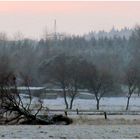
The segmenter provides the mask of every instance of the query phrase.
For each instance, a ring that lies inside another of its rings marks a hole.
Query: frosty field
[[[105,97],[101,99],[100,104],[100,109],[103,110],[125,110],[126,106],[127,98],[125,97]],[[74,100],[73,109],[79,108],[77,109],[85,109],[89,110],[92,109],[90,110],[96,109],[96,100],[94,99],[76,99]],[[64,99],[62,98],[59,98],[55,99],[45,99],[43,100],[44,106],[45,106],[51,109],[64,109],[65,107]],[[129,110],[139,110],[140,108],[140,97],[133,97],[130,99],[130,103]]]
[[[109,120],[105,120],[102,115],[93,115],[87,116],[89,115],[82,116],[84,115],[80,116],[75,115],[69,117],[73,118],[73,124],[69,125],[18,125],[0,126],[0,138],[14,138],[12,139],[19,138],[26,138],[31,139],[29,138],[36,139],[44,138],[49,139],[67,139],[65,138],[74,139],[81,139],[85,138],[87,139],[89,138],[94,139],[98,138],[102,139],[106,138],[107,139],[111,138],[116,138],[120,139],[127,138],[127,139],[132,138],[140,138],[140,120],[139,115],[110,115],[108,119]]]
[[[121,139],[128,138],[126,139],[133,138],[140,138],[140,125],[131,125],[129,123],[124,125],[120,124],[116,125],[117,124],[104,124],[98,125],[78,124],[74,124],[66,126],[62,125],[55,125],[43,126],[37,125],[33,126],[29,125],[25,125],[21,126],[22,125],[14,126],[0,126],[0,138],[14,138],[12,139],[19,138],[26,138],[31,139],[29,138],[36,139],[44,139],[42,138],[49,139],[67,139],[65,138],[74,139],[84,139],[82,138],[91,139],[89,138],[94,139],[98,138],[102,139],[107,138],[105,139],[116,138]]]
[[[72,139],[92,138],[93,139],[99,138],[101,139],[118,138],[120,139],[125,138],[129,139],[130,138],[140,138],[140,119],[139,115],[108,115],[108,119],[106,120],[105,120],[103,115],[69,115],[69,117],[73,119],[73,123],[70,125],[18,125],[14,125],[0,126],[0,138],[33,138],[31,139],[37,138],[56,139],[58,138],[63,139],[67,138]],[[105,98],[101,99],[101,106],[100,106],[102,110],[125,110],[126,100],[126,98],[122,97],[116,97],[118,98],[111,97],[109,98]],[[73,109],[79,108],[80,109],[95,109],[96,107],[96,102],[95,100],[75,99]],[[51,109],[64,109],[65,107],[63,98],[59,98],[55,99],[45,99],[43,100],[43,104]],[[133,97],[130,101],[130,110],[139,110],[140,104],[140,98],[138,97]],[[33,103],[36,103],[37,98],[35,98]]]

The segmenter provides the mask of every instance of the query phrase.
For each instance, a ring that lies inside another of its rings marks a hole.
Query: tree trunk
[[[73,105],[74,97],[72,97],[70,103],[70,109],[72,109]]]
[[[128,96],[127,101],[126,110],[128,110],[130,98],[132,96]]]
[[[67,110],[68,108],[68,104],[66,96],[66,90],[64,89],[63,88],[64,100],[66,107]]]
[[[99,104],[100,98],[98,98],[98,93],[93,94],[95,95],[96,103],[96,109],[99,110]]]
[[[96,109],[99,110],[99,101],[101,100],[97,99],[96,98],[97,104],[96,105]]]

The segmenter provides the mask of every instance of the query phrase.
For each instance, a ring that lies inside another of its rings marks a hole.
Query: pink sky
[[[46,30],[53,31],[53,22],[55,18],[57,21],[57,31],[62,32],[73,33],[78,34],[82,34],[92,30],[98,31],[103,29],[108,31],[114,26],[117,28],[121,28],[125,26],[132,27],[140,23],[140,2],[98,2],[93,1],[87,2],[88,1],[82,2],[77,2],[73,1],[69,2],[68,1],[58,2],[47,2],[49,1],[43,2],[28,2],[0,2],[0,20],[1,18],[0,27],[0,31],[5,31],[10,34],[14,34],[15,32],[20,31],[27,36],[38,38],[39,36],[43,34],[43,30],[48,29]]]
[[[61,13],[62,12],[80,12],[83,10],[89,12],[97,12],[101,10],[102,11],[110,11],[122,13],[123,12],[129,12],[132,10],[137,11],[140,7],[140,2],[118,2],[109,2],[103,1],[105,2],[89,1],[83,1],[79,2],[73,1],[51,1],[53,2],[45,1],[33,1],[35,2],[29,1],[15,1],[11,2],[5,1],[5,2],[0,1],[0,12],[12,13],[16,12],[27,13],[29,12],[34,13],[46,13],[57,12]]]

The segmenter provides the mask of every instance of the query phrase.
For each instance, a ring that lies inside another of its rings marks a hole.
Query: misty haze
[[[140,6],[140,2],[94,2],[96,1],[70,2],[43,2],[39,1],[33,2],[23,2],[0,2],[0,74],[0,138],[17,138],[66,139],[76,139],[89,138],[94,139],[99,138],[101,139],[108,138],[140,138],[139,128],[140,130],[140,61],[140,17],[139,12]]]

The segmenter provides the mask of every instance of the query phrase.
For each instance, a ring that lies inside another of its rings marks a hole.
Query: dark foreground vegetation
[[[8,76],[3,78],[0,84],[0,113],[1,117],[0,120],[0,124],[32,124],[36,125],[41,124],[41,125],[58,124],[68,124],[72,123],[72,120],[69,118],[65,116],[59,115],[52,115],[54,116],[44,115],[40,116],[38,115],[42,109],[43,106],[41,101],[39,101],[37,105],[39,106],[35,108],[35,109],[31,107],[32,103],[32,97],[30,93],[30,88],[28,92],[29,97],[28,102],[25,103],[25,101],[20,95],[17,89],[16,80],[15,76],[13,75],[5,75]]]
[[[88,39],[84,36],[65,36],[62,38],[57,38],[57,36],[51,39],[46,37],[38,41],[24,38],[18,36],[15,40],[11,40],[7,38],[6,34],[2,33],[0,35],[0,92],[1,114],[5,114],[9,113],[6,117],[5,123],[15,120],[18,122],[22,119],[25,121],[21,123],[45,124],[49,124],[56,121],[53,120],[64,119],[67,124],[71,123],[71,120],[62,116],[55,116],[51,121],[47,118],[42,118],[37,115],[42,110],[42,104],[40,100],[38,110],[36,107],[36,112],[31,112],[31,106],[32,98],[30,95],[30,89],[29,92],[29,103],[24,104],[20,95],[17,89],[17,86],[42,86],[50,88],[58,88],[62,89],[65,103],[67,109],[72,109],[74,100],[78,93],[80,89],[85,89],[95,96],[97,104],[97,110],[99,110],[100,100],[102,97],[107,96],[127,95],[128,100],[127,101],[126,110],[128,110],[130,98],[136,92],[139,96],[140,90],[140,62],[139,64],[140,56],[140,28],[138,25],[132,32],[130,36],[118,36],[114,35],[109,37],[107,36],[97,37],[91,36]],[[12,114],[14,112],[14,116],[13,120],[8,120],[8,116]],[[123,88],[127,89],[127,93],[123,93]],[[67,99],[69,97],[70,101],[69,103]]]

